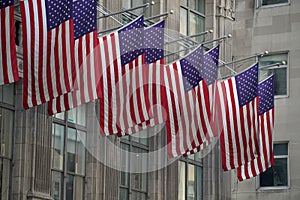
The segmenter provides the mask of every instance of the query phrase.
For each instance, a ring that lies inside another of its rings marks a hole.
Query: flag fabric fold
[[[211,138],[212,139],[218,136],[219,136],[218,132],[216,116],[216,105],[217,107],[216,98],[216,87],[218,74],[219,56],[219,45],[218,45],[206,52],[204,54],[201,67],[202,67],[201,72],[202,75],[208,88],[209,100],[209,107],[211,116],[210,117],[210,123],[212,130],[212,132],[207,132],[209,133],[205,135],[207,139],[203,141],[203,143],[194,149],[190,151],[188,151],[183,155],[186,156],[196,153],[202,150],[208,146],[211,142]]]
[[[201,74],[203,54],[203,47],[199,46],[192,52],[184,58],[169,65],[164,67],[166,94],[167,95],[163,100],[163,106],[166,110],[167,113],[166,128],[168,147],[168,152],[171,158],[172,157],[180,156],[202,144],[206,139],[207,134],[212,135],[212,132],[210,124],[211,117],[209,105],[209,94],[207,86]]]
[[[259,115],[259,134],[258,132],[259,139],[259,156],[253,160],[237,168],[237,176],[240,181],[254,177],[266,171],[269,167],[273,166],[274,162],[273,145],[272,140],[274,125],[274,76],[272,75],[260,83],[258,85],[259,107],[258,109]]]
[[[256,64],[239,74],[221,82],[218,82],[218,96],[220,104],[220,109],[218,113],[220,133],[220,142],[222,157],[222,166],[225,171],[237,168],[237,167],[250,161],[256,157],[258,152],[258,143],[257,139],[258,123],[258,98],[257,94],[258,80],[258,64]]]
[[[75,58],[76,78],[74,84],[74,90],[66,94],[60,96],[52,100],[48,104],[48,111],[50,115],[61,112],[69,110],[82,104],[87,103],[94,100],[98,98],[97,89],[97,85],[100,78],[101,71],[100,68],[100,52],[99,41],[97,35],[97,21],[96,0],[78,0],[73,3],[74,34],[75,40]]]
[[[14,1],[12,0],[4,0],[0,1],[0,34],[1,32],[0,41],[0,85],[12,83],[18,81],[19,79],[17,63],[16,47],[14,34],[15,36],[14,25]]]
[[[25,0],[20,2],[21,14],[22,17],[23,31],[24,81],[23,104],[25,109],[42,104],[60,95],[70,92],[73,88],[73,82],[75,78],[74,49],[74,37],[72,9],[73,0]]]
[[[126,134],[130,134],[135,133],[148,128],[159,124],[164,123],[165,116],[163,116],[162,98],[166,96],[165,93],[163,68],[164,66],[164,31],[165,21],[161,21],[151,26],[144,29],[144,45],[145,63],[145,67],[143,67],[143,71],[144,81],[143,88],[145,92],[148,96],[150,105],[150,111],[152,115],[152,118],[143,122],[132,127],[127,130]]]
[[[107,35],[99,38],[100,46],[100,51],[102,66],[102,76],[98,85],[98,91],[100,96],[99,100],[100,108],[100,117],[99,117],[101,132],[105,135],[118,134],[125,135],[126,130],[151,118],[151,114],[149,110],[149,101],[148,96],[143,89],[143,70],[145,61],[143,45],[143,38],[144,26],[143,15],[132,22],[126,25],[122,28]],[[140,88],[139,92],[135,92],[139,88]]]

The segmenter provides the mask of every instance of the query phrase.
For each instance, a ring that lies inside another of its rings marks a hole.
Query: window
[[[271,188],[278,187],[288,187],[289,184],[288,179],[288,143],[283,143],[279,144],[274,144],[274,166],[268,168],[265,172],[260,175],[260,187],[273,187]]]
[[[122,0],[122,7],[123,9],[127,9],[143,5],[147,3],[148,3],[152,2],[148,0]],[[145,18],[150,17],[151,15],[151,8],[152,10],[151,5],[150,7],[143,9],[144,8],[138,9],[131,11],[130,12],[137,16],[138,15],[144,14]]]
[[[287,52],[282,54],[273,54],[264,56],[259,59],[259,68],[269,65],[277,63],[282,63],[280,62],[285,61],[286,65],[280,65],[278,68],[277,66],[266,69],[260,70],[259,77],[260,81],[272,74],[274,74],[275,81],[274,90],[275,96],[279,97],[282,96],[288,96],[288,56]]]
[[[180,3],[180,33],[184,35],[193,35],[204,31],[205,27],[205,1],[203,0],[181,0]],[[196,41],[201,42],[203,41],[203,36],[198,36],[200,37],[196,37]]]
[[[179,179],[178,188],[178,200],[202,200],[202,186],[203,176],[201,159],[199,157],[199,153],[195,154],[185,158],[181,158],[179,162],[178,173],[178,181]]]
[[[12,105],[14,101],[14,84],[0,86],[0,200],[9,200],[9,190],[11,183],[11,175],[12,153],[12,144],[13,136],[14,108]]]
[[[258,0],[258,5],[261,6],[273,5],[280,4],[284,4],[289,3],[289,0]]]
[[[146,200],[148,195],[148,176],[147,172],[148,160],[148,156],[143,156],[149,151],[148,144],[148,139],[143,135],[147,136],[147,131],[149,130],[145,130],[141,132],[130,136],[122,137],[121,142],[121,149],[123,150],[121,154],[121,169],[120,177],[119,198],[121,200]]]
[[[54,200],[82,200],[84,193],[85,164],[86,152],[85,153],[86,136],[86,112],[85,105],[80,106],[67,112],[63,113],[56,114],[53,120],[52,129],[52,196]]]

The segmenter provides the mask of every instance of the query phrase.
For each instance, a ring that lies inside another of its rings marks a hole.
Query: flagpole
[[[104,15],[97,18],[98,19],[100,19],[108,17],[115,15],[125,13],[123,12],[128,12],[134,10],[143,8],[147,8],[151,5],[155,5],[155,3],[153,0],[151,3],[147,3],[142,5],[127,9],[119,11],[113,12],[108,14],[104,14]]]
[[[281,61],[281,62],[276,63],[264,66],[263,66],[258,69],[263,70],[268,70],[268,68],[275,67],[277,66],[278,67],[281,65],[286,65],[286,62],[285,61]]]
[[[170,14],[174,14],[174,11],[172,10],[169,12],[168,12],[157,15],[143,19],[146,21],[149,21],[155,19],[155,18],[166,17]]]
[[[166,57],[179,53],[183,51],[185,51],[189,49],[194,48],[200,45],[203,45],[211,43],[218,41],[223,40],[227,38],[231,38],[232,36],[231,34],[227,34],[229,35],[225,36],[211,40],[200,44],[194,45],[178,51],[174,52],[171,53],[164,56],[165,57]]]
[[[212,28],[211,30],[208,30],[203,32],[188,36],[185,36],[181,38],[175,40],[169,41],[168,41],[164,44],[170,44],[178,41],[185,40],[186,39],[195,37],[208,34],[209,33],[213,33],[213,32]]]
[[[149,21],[156,18],[162,17],[166,16],[164,17],[168,17],[169,14],[173,14],[175,12],[172,10],[170,10],[170,12],[163,13],[158,15],[143,19],[145,20],[143,21]],[[122,25],[115,27],[101,31],[98,32],[99,35],[100,33],[100,35],[107,32],[113,31],[120,28],[124,26],[125,25]]]
[[[266,51],[265,52],[256,54],[243,58],[231,61],[232,62],[228,62],[221,65],[218,67],[224,67],[222,66],[233,64],[239,62],[240,62],[253,58],[259,57],[263,57],[263,56],[268,54],[270,52]]]
[[[230,71],[234,73],[233,75],[236,75],[238,73],[232,69],[228,66],[226,65],[232,64],[238,62],[244,61],[251,58],[257,57],[261,57],[268,54],[268,51],[266,51],[263,53],[257,54],[249,56],[245,58],[239,59],[231,62],[225,63],[224,61],[218,60],[220,61],[224,64],[218,67],[225,67],[230,70]],[[260,67],[259,66],[259,70],[268,70],[268,68],[277,67],[275,66],[279,67],[281,65],[286,65],[286,62],[284,61],[280,61],[282,62],[279,62],[272,64]],[[223,79],[231,77],[232,75],[225,75],[227,76],[221,77]]]
[[[115,27],[101,31],[98,32],[98,35],[100,35],[107,32],[113,31],[120,28],[124,26],[125,25],[121,25],[116,27]]]

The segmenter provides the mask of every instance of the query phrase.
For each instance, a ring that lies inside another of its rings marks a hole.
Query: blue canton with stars
[[[274,108],[274,77],[272,74],[272,76],[263,81],[264,82],[259,83],[258,87],[259,105],[259,113],[260,115]]]
[[[199,82],[203,79],[201,75],[201,68],[203,56],[203,48],[201,45],[190,54],[184,58],[180,60],[180,62],[183,78],[184,88],[186,92],[197,86]]]
[[[209,51],[204,54],[203,59],[203,66],[202,64],[203,69],[202,73],[203,77],[206,81],[206,84],[209,85],[215,82],[217,78],[218,74],[219,56],[219,45]]]
[[[148,64],[152,63],[163,58],[164,56],[164,28],[165,22],[163,21],[160,22],[152,26],[145,29],[144,34],[144,40],[145,50],[144,48],[145,54],[145,62]]]
[[[53,29],[57,27],[64,22],[72,18],[72,0],[46,0],[47,21],[47,27],[48,31]]]
[[[239,106],[241,107],[247,104],[251,101],[257,96],[258,80],[258,64],[255,64],[255,65],[243,72],[237,75],[236,74],[235,80],[236,78],[236,84],[239,102]]]
[[[75,39],[77,39],[88,33],[89,33],[97,29],[96,0],[78,0],[73,3],[73,9],[74,29],[74,35]]]
[[[120,48],[121,58],[121,62],[122,66],[123,66],[134,60],[137,57],[143,53],[144,53],[143,44],[144,23],[144,19],[142,15],[134,21],[127,25],[123,28],[118,31],[119,35]]]
[[[10,6],[14,4],[14,1],[12,0],[1,0],[3,1],[0,0],[0,9],[5,7]]]

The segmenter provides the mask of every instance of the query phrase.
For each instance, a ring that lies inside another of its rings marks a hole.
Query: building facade
[[[232,199],[300,199],[300,181],[298,170],[300,166],[299,159],[299,122],[299,91],[298,87],[300,79],[299,54],[300,47],[299,42],[300,2],[296,0],[257,0],[253,1],[237,0],[236,5],[235,21],[233,24],[233,49],[232,53],[235,58],[244,57],[267,50],[270,54],[258,59],[260,66],[261,67],[283,61],[286,63],[279,66],[260,71],[260,80],[274,72],[275,78],[275,126],[273,138],[275,159],[274,166],[258,177],[241,182],[237,180],[235,172],[232,172]],[[237,71],[242,66],[235,66]]]
[[[192,200],[211,199],[231,199],[232,191],[231,172],[224,173],[221,168],[220,151],[218,141],[205,151],[186,158],[170,159],[167,154],[166,147],[166,136],[164,132],[164,125],[155,127],[134,135],[120,138],[114,136],[102,137],[99,130],[98,120],[99,110],[97,101],[80,106],[70,111],[50,116],[47,111],[47,104],[24,110],[22,103],[23,87],[22,81],[8,85],[0,86],[0,140],[1,144],[0,165],[0,200],[38,200],[42,199],[67,200],[118,200],[140,200],[147,199],[151,200],[186,199]],[[235,15],[234,11],[235,1],[228,0],[155,0],[155,5],[143,10],[128,12],[117,16],[99,20],[98,27],[99,31],[119,26],[137,15],[144,14],[146,18],[173,10],[175,14],[170,14],[166,20],[166,30],[165,41],[175,40],[184,35],[191,35],[211,29],[213,33],[190,40],[185,40],[166,46],[166,54],[182,49],[187,53],[190,46],[226,35],[232,32]],[[119,0],[115,1],[103,0],[98,2],[99,15],[148,3],[148,0]],[[233,47],[232,39],[220,42],[220,59],[227,61],[234,55],[242,56],[259,49],[250,49],[239,51]],[[19,71],[22,79],[22,26],[18,5],[15,9],[15,21]],[[297,66],[294,70],[289,63],[289,72],[295,71],[293,81],[296,92],[297,76]],[[167,63],[178,59],[178,55],[174,54],[165,58]],[[287,104],[287,98],[283,98],[282,107]],[[290,49],[289,56],[297,54]],[[207,49],[213,47],[215,43],[207,45]],[[296,110],[290,106],[291,111],[296,115]],[[296,105],[296,100],[293,100],[290,105]],[[289,60],[290,63],[296,63],[296,60]],[[292,97],[291,88],[288,96]],[[294,147],[289,144],[289,151]],[[286,131],[286,127],[282,127],[282,131]],[[225,68],[222,73],[228,73]],[[149,24],[159,20],[155,19]],[[291,81],[288,87],[292,87]],[[293,118],[295,124],[297,119]],[[242,45],[233,44],[239,47]]]

